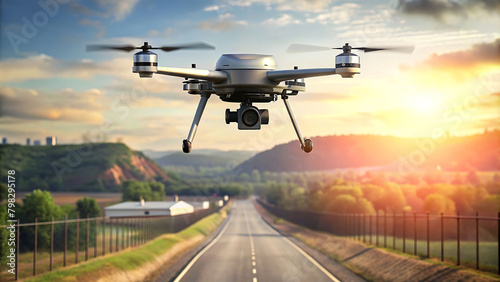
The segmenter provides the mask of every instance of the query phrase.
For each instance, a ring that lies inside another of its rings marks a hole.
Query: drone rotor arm
[[[162,67],[158,67],[157,74],[160,74],[172,76],[188,78],[199,79],[210,81],[215,83],[219,83],[224,82],[227,78],[227,73],[222,71],[216,71],[200,69],[190,68],[184,68]]]
[[[287,80],[299,79],[301,78],[316,77],[323,76],[332,75],[336,74],[336,68],[318,68],[316,69],[304,69],[290,70],[268,71],[267,73],[268,79],[275,82],[279,82]]]

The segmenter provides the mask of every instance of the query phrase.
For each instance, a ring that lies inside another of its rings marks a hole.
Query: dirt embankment
[[[132,171],[131,167],[128,165],[124,165],[120,166],[116,164],[101,174],[100,178],[105,185],[113,186],[120,185],[125,180],[129,179],[138,180]],[[131,165],[136,169],[142,173],[147,180],[153,180],[159,178],[166,180],[168,177],[165,172],[154,163],[140,156],[134,155],[131,158]]]
[[[421,260],[416,257],[398,255],[378,248],[373,248],[352,240],[339,237],[323,232],[314,231],[288,222],[280,219],[278,224],[274,223],[275,216],[266,211],[262,206],[255,202],[254,203],[257,209],[266,221],[271,224],[282,233],[287,235],[291,235],[340,262],[366,279],[373,281],[500,281],[500,279],[484,276],[458,268],[453,268],[440,264]]]

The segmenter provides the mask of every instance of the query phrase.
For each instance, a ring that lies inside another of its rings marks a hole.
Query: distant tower
[[[7,138],[5,137],[3,138],[2,139],[2,144],[7,144]]]
[[[33,145],[36,146],[40,146],[41,145],[41,141],[39,140],[34,140]]]
[[[26,145],[29,146],[30,146],[30,138],[27,138],[26,141]]]
[[[50,137],[46,137],[46,145],[51,146],[49,145],[54,146],[55,146],[57,142],[56,140],[58,139],[54,136],[48,136]]]

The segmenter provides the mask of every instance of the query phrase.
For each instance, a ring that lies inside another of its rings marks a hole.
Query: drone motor
[[[133,73],[139,73],[140,78],[150,78],[154,75],[152,74],[157,72],[158,65],[158,61],[157,54],[156,54],[148,50],[146,51],[141,51],[134,54],[134,60]]]
[[[360,74],[360,60],[359,56],[351,52],[351,46],[346,43],[343,47],[344,52],[336,56],[335,61],[336,73],[340,74],[344,78],[352,78],[356,74]]]

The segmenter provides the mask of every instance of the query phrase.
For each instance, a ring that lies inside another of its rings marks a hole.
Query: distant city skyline
[[[69,144],[87,141],[122,141],[135,150],[180,150],[182,140],[186,138],[199,99],[182,91],[182,79],[156,75],[151,79],[142,79],[132,73],[133,53],[107,52],[86,53],[85,46],[92,43],[141,45],[145,41],[157,45],[204,41],[217,47],[215,51],[179,51],[171,53],[158,52],[160,66],[189,67],[195,62],[199,68],[213,69],[220,55],[226,53],[257,53],[274,55],[279,69],[332,67],[336,51],[291,54],[285,52],[289,44],[296,43],[341,47],[346,41],[355,46],[416,45],[412,55],[388,52],[358,54],[361,58],[361,74],[349,80],[334,76],[305,79],[307,91],[290,100],[303,133],[307,137],[342,134],[374,134],[404,136],[433,136],[446,130],[454,135],[466,135],[500,128],[500,30],[500,3],[484,0],[438,1],[409,0],[343,1],[224,0],[175,2],[154,0],[94,1],[87,0],[69,1],[44,0],[29,2],[1,0],[0,69],[0,134],[9,138],[9,142],[24,144],[27,137],[56,135],[58,143]],[[214,95],[208,103],[193,146],[197,149],[250,150],[260,151],[297,139],[282,102],[257,105],[270,111],[270,123],[259,131],[238,131],[235,124],[225,125],[224,109],[236,110],[238,104],[223,103]]]

